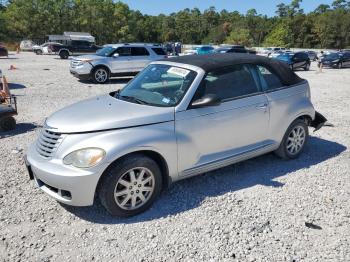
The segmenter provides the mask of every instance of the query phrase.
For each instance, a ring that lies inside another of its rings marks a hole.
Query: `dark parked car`
[[[247,49],[244,46],[240,45],[234,45],[230,46],[223,46],[215,50],[215,53],[245,53],[256,54],[256,51]]]
[[[343,67],[347,67],[350,66],[350,52],[340,52],[336,53],[331,53],[324,56],[318,64],[319,67],[321,62],[322,62],[323,66],[328,67],[338,68],[339,69]]]
[[[7,58],[8,54],[8,51],[5,46],[4,46],[0,44],[0,58],[2,56],[6,56]]]
[[[96,53],[96,51],[102,47],[98,46],[97,46],[93,43],[89,41],[75,40],[70,40],[67,45],[61,45],[55,44],[49,45],[49,49],[54,53],[58,53],[58,54],[61,58],[62,59],[68,59],[69,56],[74,55],[78,55],[91,54]]]
[[[288,64],[292,70],[294,70],[302,68],[306,71],[308,71],[310,68],[310,59],[307,53],[303,52],[298,52],[294,53],[284,53],[275,57],[275,59],[281,60],[282,61]]]
[[[306,52],[308,55],[310,60],[312,61],[316,61],[317,59],[317,53],[314,51],[306,51]]]

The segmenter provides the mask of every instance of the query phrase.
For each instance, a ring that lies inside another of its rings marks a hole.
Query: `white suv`
[[[151,62],[161,59],[166,58],[166,53],[161,46],[142,44],[114,44],[110,45],[107,45],[103,48],[99,50],[93,55],[86,55],[77,57],[71,60],[70,71],[73,75],[82,80],[92,80],[96,83],[100,83],[101,84],[107,82],[111,77],[118,76],[125,76],[134,75],[141,71],[143,68]]]

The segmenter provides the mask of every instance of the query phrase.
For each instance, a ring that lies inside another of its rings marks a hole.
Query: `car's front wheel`
[[[95,83],[102,84],[106,83],[109,79],[110,77],[109,70],[107,68],[103,67],[96,67],[92,72],[92,78]]]
[[[128,217],[136,215],[148,209],[159,195],[162,187],[162,177],[160,169],[156,162],[152,159],[146,156],[139,154],[135,154],[118,161],[106,171],[100,183],[98,190],[98,195],[102,204],[110,214],[123,217]]]
[[[42,53],[42,50],[39,49],[34,52],[38,55],[42,55],[43,51]]]
[[[297,119],[291,124],[287,130],[279,147],[275,152],[278,156],[284,159],[293,159],[298,157],[302,152],[308,140],[309,133],[308,132],[308,127],[304,120],[300,119]]]

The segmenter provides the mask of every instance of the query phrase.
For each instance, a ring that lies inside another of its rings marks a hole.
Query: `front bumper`
[[[74,65],[75,61],[73,60],[72,60],[70,68],[70,73],[72,74],[76,77],[80,79],[84,79],[88,80],[90,78],[90,74],[93,68],[93,67],[90,63],[86,62],[81,65]]]
[[[89,169],[80,169],[64,165],[60,159],[44,159],[37,153],[35,143],[29,149],[25,159],[26,165],[29,172],[29,177],[34,180],[37,186],[46,193],[58,201],[69,205],[78,206],[88,206],[93,204],[95,193],[99,178],[107,167],[108,163],[100,164],[96,167]]]
[[[81,80],[85,80],[86,81],[91,79],[91,75],[89,74],[79,74],[76,72],[72,70],[70,70],[70,73],[74,76]]]

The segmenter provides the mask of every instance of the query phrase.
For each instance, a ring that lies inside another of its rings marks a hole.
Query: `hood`
[[[62,109],[54,113],[47,119],[45,124],[47,128],[55,132],[66,133],[92,132],[113,129],[130,127],[153,124],[174,120],[174,107],[159,107],[137,104],[117,99],[109,95],[101,96],[79,102]]]
[[[93,54],[89,55],[84,55],[78,56],[73,58],[73,60],[79,60],[77,61],[86,60],[95,60],[105,58],[105,57],[100,56]]]

